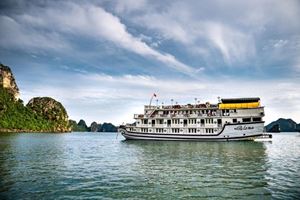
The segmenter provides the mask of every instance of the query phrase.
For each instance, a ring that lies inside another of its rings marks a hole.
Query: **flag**
[[[154,92],[153,95],[154,97],[158,97],[157,96]]]

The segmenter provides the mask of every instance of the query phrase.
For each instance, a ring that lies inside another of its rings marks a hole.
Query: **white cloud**
[[[46,32],[39,32],[35,30],[29,28],[21,24],[13,18],[6,16],[0,16],[1,31],[0,32],[0,46],[5,49],[12,48],[22,49],[26,49],[31,48],[32,50],[37,49],[47,49],[53,51],[63,51],[70,50],[69,44],[60,37],[57,33],[45,31]]]
[[[223,56],[225,61],[230,65],[234,62],[243,61],[247,60],[247,58],[252,57],[255,55],[255,48],[254,41],[251,36],[225,26],[221,24],[208,22],[210,23],[206,23],[207,36],[210,41],[219,49]]]
[[[225,23],[199,18],[193,13],[188,13],[193,10],[188,6],[174,3],[168,7],[167,11],[162,13],[158,12],[150,13],[140,16],[134,18],[133,21],[149,29],[155,30],[159,32],[167,39],[171,39],[177,42],[184,44],[186,48],[194,50],[198,52],[201,48],[201,55],[207,55],[207,52],[211,51],[209,48],[213,47],[219,50],[227,64],[231,65],[233,63],[248,60],[246,59],[255,55],[255,44],[251,34],[246,33],[243,31],[229,26]],[[206,43],[209,43],[208,47]]]
[[[89,4],[87,5],[79,5],[72,3],[62,3],[58,6],[52,6],[42,9],[38,9],[34,12],[16,16],[16,19],[5,17],[0,18],[5,22],[9,21],[11,23],[6,26],[10,31],[5,34],[6,38],[1,41],[3,41],[2,46],[5,40],[16,45],[21,41],[26,46],[30,47],[34,44],[41,48],[53,47],[61,48],[59,45],[64,43],[59,40],[54,36],[58,36],[57,33],[86,36],[94,39],[95,40],[106,40],[112,42],[118,46],[142,56],[156,60],[162,63],[166,66],[174,69],[178,71],[189,75],[195,72],[193,68],[181,62],[171,55],[167,53],[161,53],[145,43],[139,38],[134,36],[128,32],[126,26],[121,22],[119,18],[106,11],[101,7]],[[9,34],[11,33],[20,36],[12,39]],[[47,31],[43,31],[43,29],[50,30],[51,34],[47,34]],[[30,29],[35,30],[31,32],[25,31]],[[50,37],[43,38],[48,35]],[[52,39],[47,41],[48,38]],[[7,37],[10,40],[6,40]],[[32,40],[27,40],[29,38]]]
[[[119,1],[117,0],[116,3],[116,11],[120,13],[126,12],[130,12],[142,9],[143,7],[144,9],[147,3],[147,1],[145,0],[133,0]]]
[[[125,17],[136,24],[159,34],[166,39],[181,43],[187,48],[182,51],[193,51],[207,60],[207,65],[215,65],[211,67],[218,68],[216,61],[220,57],[215,52],[215,48],[220,52],[227,66],[239,67],[246,65],[243,63],[253,62],[255,58],[260,57],[260,46],[266,38],[286,37],[281,40],[285,40],[292,34],[299,34],[300,28],[299,17],[300,19],[300,8],[299,1],[295,0],[283,1],[277,0],[273,1],[267,0],[258,0],[242,2],[237,0],[221,1],[201,1],[190,0],[186,1],[172,1],[165,3],[153,1],[148,1],[147,6],[144,6],[144,10],[138,14],[132,14],[126,13]],[[266,67],[264,63],[260,63],[260,67]],[[272,51],[268,54],[272,57]]]

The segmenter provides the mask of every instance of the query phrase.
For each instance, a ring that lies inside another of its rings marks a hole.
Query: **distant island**
[[[278,120],[272,122],[265,127],[267,132],[300,132],[300,122],[298,125],[294,120],[290,119],[279,118]]]
[[[69,123],[72,129],[72,131],[77,132],[117,132],[117,127],[110,123],[106,123],[106,122],[102,124],[99,124],[95,122],[92,122],[90,126],[88,127],[83,119],[81,119],[77,124],[76,121],[72,120],[69,120]]]
[[[85,131],[98,132],[114,132],[118,129],[113,124],[109,123],[98,124],[94,121],[89,128],[83,120],[80,120],[78,124],[73,120],[70,121],[66,110],[61,103],[50,97],[34,97],[25,105],[19,97],[19,89],[17,85],[13,74],[10,68],[0,63],[0,132],[58,132]]]

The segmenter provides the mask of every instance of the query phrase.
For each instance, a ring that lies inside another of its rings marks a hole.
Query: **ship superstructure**
[[[260,103],[260,98],[232,98],[228,99],[222,99],[216,104],[211,104],[208,102],[204,104],[199,103],[183,105],[164,105],[160,106],[144,105],[144,114],[135,114],[134,117],[136,121],[134,124],[128,124],[125,126],[120,126],[119,130],[126,139],[178,140],[245,140],[254,139],[263,135],[264,127],[264,123],[263,119],[264,115],[264,108]]]

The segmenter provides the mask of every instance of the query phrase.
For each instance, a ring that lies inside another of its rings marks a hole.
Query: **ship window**
[[[253,121],[257,122],[255,121],[261,121],[261,118],[259,117],[257,118],[253,118]]]
[[[167,124],[170,125],[171,125],[171,120],[167,120]]]
[[[158,128],[157,131],[158,133],[162,133],[163,131],[163,129],[162,128]]]
[[[217,120],[219,125],[220,124],[222,123],[222,120],[220,119]]]
[[[242,121],[245,122],[251,122],[251,118],[243,118]]]
[[[205,123],[209,124],[213,124],[213,119],[205,119]]]
[[[213,129],[209,129],[211,128],[207,129],[206,128],[206,133],[213,133]]]
[[[196,124],[196,119],[189,119],[189,124]]]
[[[237,119],[233,119],[233,123],[236,123],[237,121]]]
[[[192,133],[196,133],[196,129],[195,128],[191,128],[187,130],[189,131],[187,132]]]
[[[172,133],[179,133],[179,129],[177,128],[172,128]]]
[[[201,119],[201,124],[204,124],[204,119]]]
[[[152,120],[152,124],[155,125],[155,120]]]

